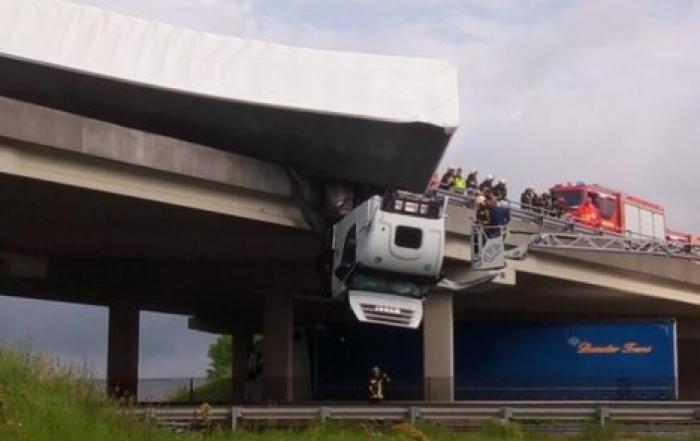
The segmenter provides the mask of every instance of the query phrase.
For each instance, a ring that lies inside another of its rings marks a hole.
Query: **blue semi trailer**
[[[570,400],[667,400],[677,398],[676,326],[673,320],[646,320],[565,323],[531,322],[477,322],[458,324],[455,331],[455,395],[457,400],[496,399],[510,400],[527,399]],[[423,340],[421,332],[383,327],[335,326],[314,331],[312,355],[315,398],[326,400],[365,400],[369,371],[373,365],[379,365],[391,375],[393,380],[387,391],[387,399],[418,400],[423,396],[422,352]]]
[[[603,400],[665,400],[677,398],[676,326],[673,320],[627,321],[584,323],[550,323],[468,324],[459,327],[455,337],[455,395],[457,399],[522,399]]]

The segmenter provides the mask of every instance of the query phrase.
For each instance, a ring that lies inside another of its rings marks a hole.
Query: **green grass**
[[[555,437],[524,433],[517,424],[501,425],[494,422],[479,432],[457,433],[436,425],[422,424],[416,428],[407,423],[392,427],[388,426],[325,424],[295,431],[270,429],[253,432],[239,431],[234,433],[219,431],[208,433],[178,433],[123,416],[117,405],[96,388],[84,372],[73,372],[48,359],[29,356],[16,350],[0,350],[0,441],[303,441],[492,441],[501,440],[524,441],[556,441]],[[637,437],[621,438],[614,429],[601,429],[591,426],[577,440],[586,441],[641,440]]]

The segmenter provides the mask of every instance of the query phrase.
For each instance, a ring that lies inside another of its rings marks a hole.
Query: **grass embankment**
[[[123,416],[115,403],[106,398],[85,375],[73,373],[48,360],[36,357],[30,357],[15,351],[0,351],[0,441],[230,441],[370,441],[479,441],[512,440],[523,441],[556,440],[549,436],[524,434],[517,426],[502,426],[495,424],[478,433],[453,433],[436,426],[422,426],[417,429],[408,424],[384,428],[375,428],[364,425],[351,426],[319,425],[300,431],[265,430],[253,433],[242,431],[231,433],[222,432],[200,433],[177,433]],[[579,438],[583,441],[611,441],[616,438],[614,432],[593,430]]]

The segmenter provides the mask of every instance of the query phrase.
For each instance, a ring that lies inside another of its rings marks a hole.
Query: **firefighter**
[[[542,193],[541,200],[543,211],[544,213],[548,215],[553,215],[554,207],[554,206],[551,194],[548,190],[546,190]]]
[[[479,195],[476,200],[477,205],[476,216],[476,220],[477,224],[486,230],[490,225],[491,218],[490,211],[490,207],[485,195]]]
[[[429,183],[429,189],[432,190],[438,188],[440,181],[437,171],[435,172],[434,172]]]
[[[601,224],[601,217],[599,209],[595,206],[593,202],[591,197],[586,196],[583,202],[578,210],[578,218],[579,222],[592,227],[599,228]]]
[[[542,199],[540,195],[533,191],[532,206],[532,210],[536,213],[542,213]]]
[[[450,190],[456,193],[460,194],[464,194],[466,187],[466,181],[462,174],[462,169],[458,168],[451,181]]]
[[[493,195],[496,199],[498,201],[502,201],[506,199],[507,197],[507,193],[506,180],[505,178],[501,178],[498,182],[493,188]]]
[[[455,167],[453,166],[449,166],[451,167],[448,167],[447,171],[442,177],[440,181],[439,186],[440,189],[449,190],[451,185],[452,180],[455,174]]]
[[[525,189],[521,195],[521,208],[527,210],[533,210],[534,204],[534,200],[536,196],[534,186],[528,185]]]
[[[494,176],[489,174],[484,181],[480,184],[479,189],[482,193],[486,191],[486,189],[492,190],[493,188],[493,184]]]
[[[564,197],[560,196],[560,198],[559,196],[554,204],[554,216],[558,218],[561,218],[568,210],[568,205]]]
[[[262,384],[261,384],[263,368],[263,355],[261,349],[261,341],[255,341],[248,358],[247,367],[247,377],[244,386],[244,402],[258,402],[262,400]]]
[[[466,180],[466,187],[469,192],[473,192],[478,190],[479,188],[478,176],[478,171],[475,169],[471,169],[468,174]]]
[[[511,218],[510,211],[510,205],[508,201],[496,201],[494,200],[492,205],[489,207],[490,213],[490,219],[488,235],[489,238],[497,237],[499,235],[503,235],[505,238],[506,231]]]
[[[391,382],[390,377],[386,373],[382,372],[378,366],[372,367],[371,374],[369,384],[369,397],[371,402],[379,402],[383,400],[385,396],[385,385]]]
[[[483,196],[484,196],[485,201],[485,205],[489,208],[490,208],[495,205],[496,201],[495,197],[494,199],[492,188],[488,187],[487,186],[481,194]]]
[[[476,199],[476,213],[475,226],[481,227],[480,231],[475,229],[472,236],[472,240],[475,255],[479,255],[480,253],[486,237],[489,237],[491,222],[491,200],[484,195],[479,195]],[[488,190],[486,194],[490,194],[490,190]]]

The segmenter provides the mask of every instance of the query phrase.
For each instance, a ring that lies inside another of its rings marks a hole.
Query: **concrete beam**
[[[265,300],[263,354],[264,358],[263,365],[264,392],[266,400],[274,402],[288,402],[293,400],[293,333],[294,329],[293,318],[293,301],[290,295],[274,293],[268,293]]]
[[[677,352],[678,390],[679,394],[678,398],[684,400],[696,400],[700,399],[700,319],[688,317],[680,317],[677,321]]]
[[[600,253],[592,251],[585,260],[578,255],[587,252],[581,251],[570,256],[565,252],[553,252],[533,249],[524,260],[507,260],[508,271],[515,271],[516,281],[518,273],[532,275],[598,287],[602,290],[616,291],[634,296],[640,296],[683,303],[700,307],[700,283],[693,283],[700,272],[700,265],[689,261],[658,256],[623,256],[625,261],[621,266],[614,263],[619,260],[607,261],[601,258]],[[471,270],[467,264],[469,253],[470,242],[464,237],[453,234],[447,234],[446,257],[449,261],[445,268],[448,279],[459,280],[466,279]],[[684,283],[677,279],[682,276],[688,282]],[[668,277],[664,277],[664,270],[669,270]],[[658,267],[652,271],[648,266]],[[634,267],[629,266],[637,259]],[[646,261],[652,257],[657,260]]]
[[[432,292],[427,297],[424,303],[423,334],[424,342],[423,350],[424,370],[424,398],[429,401],[454,401],[454,324],[453,297],[452,293]]]
[[[538,252],[529,254],[526,260],[518,261],[508,261],[509,266],[519,272],[524,272],[540,276],[597,286],[603,289],[613,290],[638,296],[650,297],[700,306],[700,285],[683,284],[663,278],[623,270],[612,266],[594,264]]]
[[[39,257],[16,254],[0,253],[0,277],[11,277],[35,279],[44,279],[48,277],[49,263],[49,259],[45,257]]]
[[[108,354],[107,361],[107,380],[109,393],[117,397],[131,397],[136,398],[138,394],[139,339],[139,311],[129,299],[121,302],[114,302],[109,308]]]
[[[226,312],[228,319],[218,315],[214,317],[202,317],[200,316],[188,318],[188,329],[215,334],[235,334],[242,332],[252,334],[261,333],[262,329],[258,322],[259,312],[250,308],[240,307],[244,305],[235,305],[237,308],[231,313]]]
[[[49,148],[0,138],[0,173],[102,192],[206,211],[285,226],[307,229],[307,227],[300,209],[292,198],[251,190],[247,188],[208,181],[134,165],[128,165],[65,150]]]
[[[610,251],[599,251],[577,250],[572,249],[566,250],[550,249],[552,250],[538,250],[537,254],[545,254],[558,257],[613,267],[619,269],[667,279],[677,282],[691,284],[700,286],[700,261],[683,258],[660,255],[637,253],[622,253]]]
[[[106,159],[126,165],[132,165],[207,181],[280,196],[292,196],[294,191],[289,177],[279,165],[245,156],[113,124],[0,96],[0,137],[53,148],[72,153],[79,153],[96,158]]]

